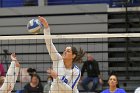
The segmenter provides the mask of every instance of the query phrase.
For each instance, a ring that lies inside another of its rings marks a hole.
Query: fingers
[[[46,19],[44,17],[38,16],[39,21],[42,23],[45,28],[48,28],[48,23]]]
[[[17,60],[16,54],[14,53],[12,53],[11,56],[12,61],[15,61],[16,64],[15,65],[16,67],[20,67],[20,65],[18,61]]]
[[[50,73],[51,72],[50,69],[47,69],[47,73]]]
[[[53,69],[49,68],[47,69],[47,73],[52,73],[53,71]]]
[[[57,74],[53,69],[49,68],[47,70],[48,75],[50,75],[54,78],[57,78],[58,75]]]
[[[52,71],[49,67],[47,70],[47,75],[52,76],[52,72],[51,74]]]
[[[11,58],[13,61],[17,61],[17,59],[15,53],[13,53],[11,54]]]
[[[15,57],[15,53],[12,53],[11,56]]]

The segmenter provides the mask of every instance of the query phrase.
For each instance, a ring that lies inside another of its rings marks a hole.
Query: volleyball
[[[28,32],[35,34],[38,34],[41,30],[42,25],[41,24],[39,20],[37,19],[32,19],[28,22],[27,26]]]

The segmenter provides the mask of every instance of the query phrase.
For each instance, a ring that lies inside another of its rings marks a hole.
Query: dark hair
[[[33,77],[37,77],[40,83],[41,80],[39,76],[40,75],[34,74],[31,75],[31,81]]]
[[[119,88],[119,81],[117,75],[118,74],[113,74],[115,73],[111,74],[110,75],[108,79],[108,82],[111,76],[115,76],[117,80],[117,84],[116,87]]]
[[[84,53],[83,49],[80,48],[78,52],[76,48],[77,47],[71,47],[72,50],[72,54],[75,54],[76,56],[73,60],[73,62],[80,62],[78,63],[82,62],[82,58],[85,54],[85,51]]]
[[[32,68],[28,68],[27,71],[29,74],[30,75],[34,74],[34,71],[36,74],[36,70]]]

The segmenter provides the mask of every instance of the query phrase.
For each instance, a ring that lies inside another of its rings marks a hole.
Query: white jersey
[[[12,61],[8,70],[7,74],[6,74],[6,78],[5,79],[3,85],[1,86],[1,88],[0,88],[0,93],[11,93],[12,90],[13,90],[15,84],[18,76],[18,73],[19,73],[19,67],[17,67],[15,66],[15,62],[14,61]],[[11,91],[8,92],[9,88],[10,87]],[[10,86],[11,86],[11,87]]]
[[[52,42],[52,39],[50,33],[50,28],[46,29],[44,29],[44,37],[45,35],[44,39],[45,37],[46,46],[48,50],[49,54],[50,55],[53,62],[53,70],[55,70],[57,72],[58,76],[58,78],[53,80],[50,91],[48,92],[51,93],[79,93],[78,88],[77,90],[77,85],[81,75],[81,72],[79,68],[75,65],[74,64],[72,69],[66,69],[61,55],[58,52]]]

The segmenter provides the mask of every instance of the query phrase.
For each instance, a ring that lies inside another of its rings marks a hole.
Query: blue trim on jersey
[[[79,74],[72,86],[72,90],[80,77],[80,72],[79,68],[75,65],[74,67],[78,69],[79,73]]]
[[[68,81],[65,77],[64,75],[61,80],[67,84],[68,82]]]
[[[64,75],[61,80],[63,81],[65,77]]]
[[[68,81],[65,77],[64,81],[67,85]]]

